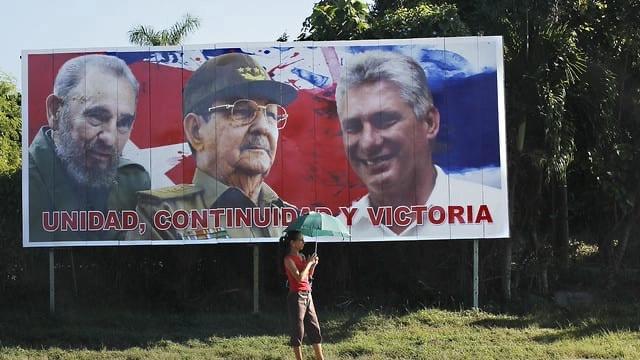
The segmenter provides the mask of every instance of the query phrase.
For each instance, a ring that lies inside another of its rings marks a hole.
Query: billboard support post
[[[50,314],[54,314],[55,310],[55,275],[54,277],[55,272],[54,267],[54,248],[49,248],[49,308]]]
[[[478,311],[479,307],[479,303],[478,299],[479,293],[479,265],[478,267],[479,259],[479,243],[478,239],[474,239],[473,242],[473,309]]]
[[[78,295],[78,290],[77,279],[76,270],[73,252],[73,248],[70,248],[70,257],[72,274],[73,284],[74,296],[77,297]]]
[[[259,312],[259,248],[257,244],[254,244],[253,247],[253,312],[254,314]]]

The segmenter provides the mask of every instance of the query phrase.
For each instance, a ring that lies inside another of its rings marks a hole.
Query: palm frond
[[[200,24],[200,19],[187,13],[181,20],[177,22],[168,29],[165,29],[158,31],[149,26],[140,25],[131,29],[128,33],[130,42],[137,45],[144,46],[158,46],[177,45],[181,43],[188,34],[199,28]]]
[[[134,28],[128,32],[129,37],[129,41],[134,44],[142,46],[152,46],[157,44],[154,44],[154,39],[156,39],[159,33],[150,26],[141,25],[135,28]]]
[[[173,44],[177,44],[181,43],[188,34],[199,28],[200,24],[200,19],[189,14],[186,14],[181,21],[178,22],[173,25],[168,32],[167,36],[167,40]]]

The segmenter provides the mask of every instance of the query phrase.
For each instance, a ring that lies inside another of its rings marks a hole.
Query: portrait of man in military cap
[[[193,73],[183,92],[183,126],[185,138],[191,149],[196,166],[192,184],[175,186],[139,193],[138,215],[151,226],[142,239],[192,239],[229,237],[234,238],[255,238],[280,237],[283,227],[276,224],[226,227],[228,213],[221,213],[216,220],[217,228],[179,230],[174,226],[158,227],[158,211],[182,209],[235,209],[278,208],[293,207],[281,199],[275,191],[265,183],[264,178],[268,175],[275,160],[279,135],[279,131],[285,127],[288,116],[285,107],[296,98],[297,92],[292,86],[272,80],[262,66],[249,55],[241,53],[229,53],[209,59]]]

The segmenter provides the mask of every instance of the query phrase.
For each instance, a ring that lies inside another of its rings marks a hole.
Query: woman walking
[[[290,328],[290,342],[297,360],[302,360],[301,344],[306,330],[314,351],[316,360],[324,360],[321,344],[322,340],[319,322],[316,313],[311,293],[311,284],[309,280],[312,276],[320,258],[315,253],[307,258],[301,252],[304,246],[304,235],[299,231],[289,231],[280,240],[283,252],[283,263],[289,286],[289,291],[287,297],[287,305]]]

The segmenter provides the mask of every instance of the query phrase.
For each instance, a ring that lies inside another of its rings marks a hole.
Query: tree
[[[15,85],[9,77],[0,73],[0,174],[13,173],[21,167],[21,111],[20,109],[21,97],[17,90]]]
[[[402,7],[390,8],[386,11],[378,14],[378,17],[371,20],[372,24],[367,34],[369,37],[378,38],[401,38],[424,37],[449,36],[458,36],[469,35],[469,31],[466,25],[460,18],[458,14],[458,10],[455,5],[447,4],[436,5],[432,4],[423,3],[412,7]]]
[[[587,53],[589,66],[583,81],[570,99],[571,110],[584,120],[578,124],[577,132],[580,136],[578,145],[583,151],[579,152],[577,173],[574,180],[579,187],[582,209],[581,216],[577,218],[580,227],[592,234],[598,247],[604,271],[607,275],[606,286],[610,288],[616,285],[622,262],[633,240],[638,241],[637,228],[640,223],[640,125],[640,63],[637,55],[640,51],[640,31],[637,26],[637,19],[640,15],[640,5],[637,1],[616,0],[612,1],[593,1],[580,4],[576,11],[585,22],[580,25],[579,42]],[[629,260],[637,259],[637,255]]]
[[[360,39],[369,26],[368,21],[369,7],[363,0],[322,0],[315,4],[311,15],[304,20],[302,32],[299,36],[297,40],[341,40]]]
[[[391,2],[383,1],[376,1],[371,12],[365,2],[360,0],[323,0],[316,4],[311,15],[305,19],[299,40],[349,40],[371,38],[400,38],[469,35],[469,29],[460,18],[457,7],[448,3],[436,4],[412,0]]]
[[[3,200],[3,206],[0,212],[0,275],[0,292],[4,294],[10,293],[9,288],[11,283],[15,284],[22,267],[16,265],[23,265],[19,259],[25,255],[20,251],[21,217],[21,171],[21,132],[22,126],[20,105],[21,98],[12,79],[0,72],[0,196]]]
[[[150,26],[139,25],[128,31],[129,41],[133,44],[143,46],[155,46],[178,45],[191,33],[199,28],[200,24],[200,19],[187,13],[184,17],[168,29],[156,30]]]
[[[640,11],[640,3],[631,0],[562,2],[541,0],[530,0],[525,2],[476,0],[455,1],[461,10],[461,16],[474,33],[503,34],[505,41],[507,124],[509,130],[510,174],[512,203],[528,205],[515,207],[512,218],[514,239],[520,239],[520,263],[531,253],[539,264],[550,260],[566,268],[569,237],[598,245],[603,264],[608,264],[605,273],[615,277],[628,243],[634,238],[632,229],[640,222],[640,185],[638,145],[638,94],[640,33],[636,24]],[[569,221],[576,230],[569,233],[567,226]],[[607,279],[610,287],[613,279]]]
[[[289,36],[285,30],[276,40],[278,42],[285,42],[289,41]]]

